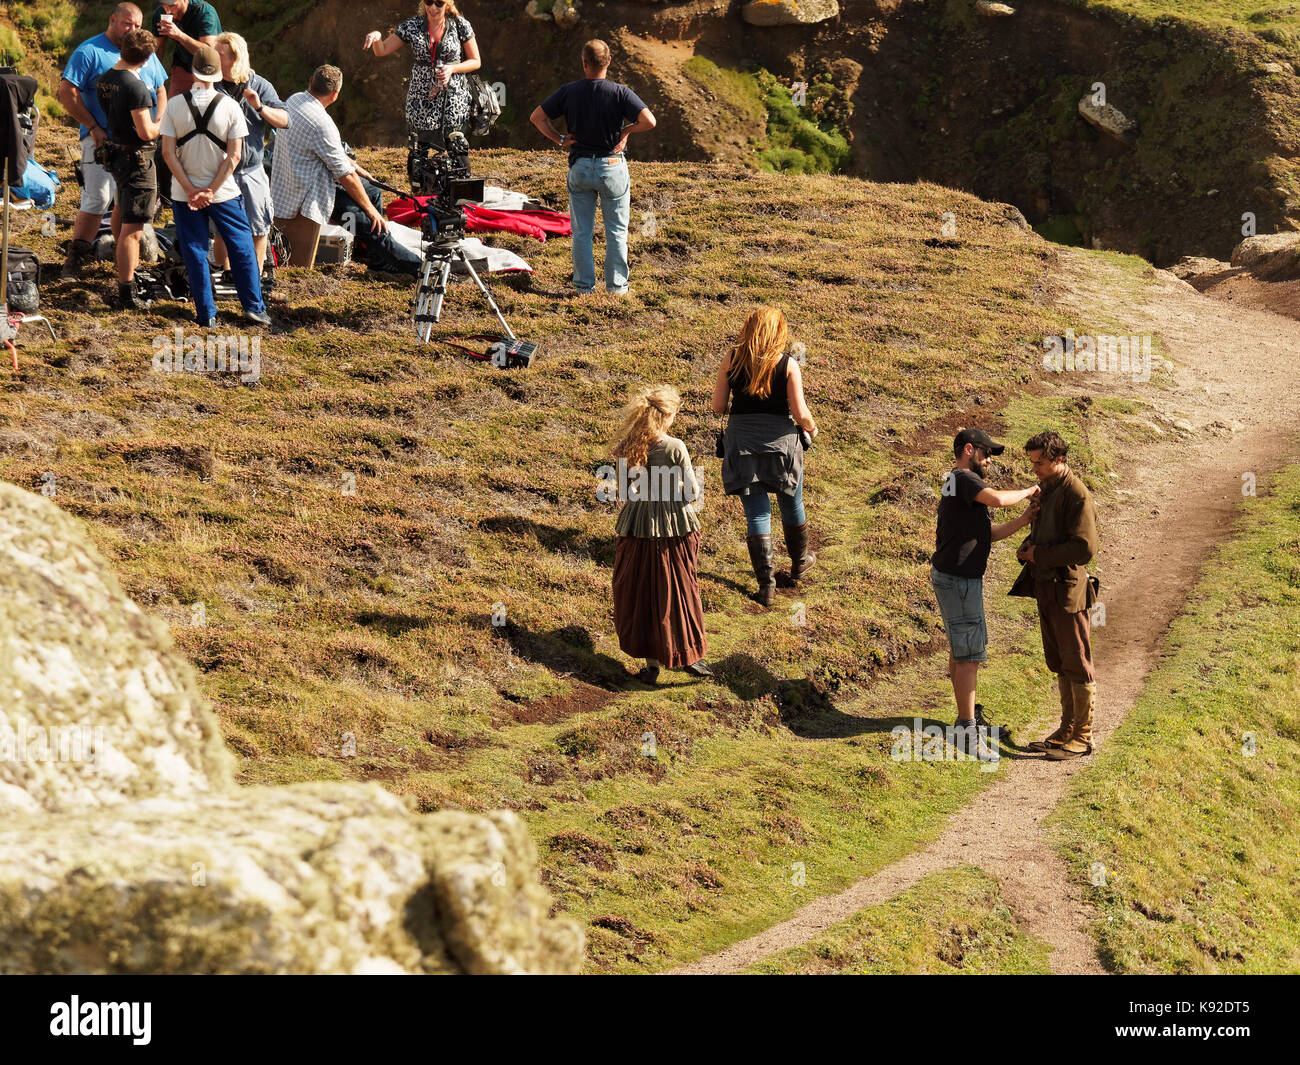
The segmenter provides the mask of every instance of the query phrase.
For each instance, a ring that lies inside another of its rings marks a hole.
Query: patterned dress
[[[453,74],[447,85],[431,100],[428,95],[435,82],[427,18],[414,15],[400,23],[395,31],[396,35],[410,46],[414,57],[405,109],[408,132],[438,132],[444,136],[455,130],[464,130],[470,119],[471,95],[465,74]],[[465,59],[464,42],[475,36],[469,21],[459,16],[447,18],[438,50],[438,59],[446,65],[458,64]]]

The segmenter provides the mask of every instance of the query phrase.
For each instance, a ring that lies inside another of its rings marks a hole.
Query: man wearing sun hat
[[[953,441],[955,465],[945,478],[939,502],[935,552],[931,559],[931,578],[950,646],[949,668],[957,709],[957,729],[967,729],[973,737],[977,728],[987,725],[975,699],[978,666],[986,660],[987,634],[983,597],[983,578],[991,545],[1031,523],[1032,507],[1017,519],[994,527],[988,509],[1007,507],[1038,497],[1040,486],[1011,490],[997,490],[987,486],[990,456],[1001,454],[1005,449],[980,428],[970,428],[959,431]]]
[[[243,141],[249,132],[240,106],[214,88],[222,77],[220,59],[215,49],[203,44],[194,53],[192,66],[195,88],[170,99],[161,125],[163,156],[173,176],[172,197],[178,243],[184,260],[199,325],[216,325],[216,307],[211,286],[209,262],[209,223],[214,226],[228,248],[230,267],[246,320],[269,326],[262,297],[259,268],[255,257],[251,230],[233,174],[240,161]]]

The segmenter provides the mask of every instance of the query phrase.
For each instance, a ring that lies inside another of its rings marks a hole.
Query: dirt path
[[[1096,310],[1120,318],[1130,333],[1160,336],[1173,365],[1174,388],[1159,388],[1109,374],[1066,374],[1058,381],[1063,394],[1127,396],[1153,403],[1162,438],[1121,462],[1120,500],[1101,509],[1102,549],[1098,560],[1108,624],[1093,631],[1098,685],[1094,743],[1104,743],[1131,708],[1158,656],[1169,624],[1182,610],[1204,560],[1227,532],[1242,491],[1242,473],[1255,473],[1263,492],[1267,474],[1296,458],[1289,448],[1300,412],[1300,322],[1201,296],[1167,273],[1132,307],[1117,305],[1108,281],[1123,289],[1122,277],[1075,253],[1065,253],[1056,299],[1074,314],[1076,334],[1115,332],[1097,321]],[[1103,973],[1086,926],[1089,916],[1078,885],[1069,883],[1065,865],[1044,836],[1043,821],[1064,795],[1073,774],[1087,771],[1088,759],[1062,763],[1027,759],[1001,762],[997,781],[964,807],[935,842],[841,892],[815,900],[786,921],[714,955],[678,969],[677,973],[728,973],[738,971],[777,951],[804,943],[868,905],[883,902],[929,874],[963,861],[995,874],[1024,931],[1051,944],[1053,973]]]

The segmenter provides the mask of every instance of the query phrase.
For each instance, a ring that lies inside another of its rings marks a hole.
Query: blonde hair
[[[650,448],[663,436],[670,421],[680,409],[681,397],[676,389],[668,385],[659,385],[642,389],[623,409],[621,428],[612,449],[613,457],[626,459],[630,468],[645,466]]]
[[[250,79],[252,72],[250,65],[248,45],[245,39],[239,34],[232,32],[224,32],[217,37],[216,45],[226,44],[232,53],[231,78],[235,84],[241,84],[246,82]]]
[[[788,326],[782,311],[771,307],[761,307],[749,315],[743,326],[737,343],[729,356],[727,368],[728,377],[734,381],[743,374],[747,381],[747,393],[761,399],[768,397],[771,391],[771,380],[773,372],[784,351],[788,335]]]

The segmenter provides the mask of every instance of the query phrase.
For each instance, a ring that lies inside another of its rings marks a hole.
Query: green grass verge
[[[974,866],[961,866],[929,875],[910,889],[887,902],[868,907],[804,945],[779,952],[745,970],[748,975],[870,975],[956,974],[967,975],[1049,975],[1048,957],[1051,947],[1021,931],[1010,908],[1003,902],[996,879]]]
[[[1094,928],[1103,962],[1114,972],[1225,973],[1300,971],[1300,854],[1295,843],[1300,821],[1300,658],[1300,467],[1293,467],[1271,480],[1268,495],[1246,501],[1238,532],[1206,568],[1191,605],[1171,628],[1164,660],[1149,679],[1136,707],[1079,780],[1052,822],[1052,831],[1099,916]]]

